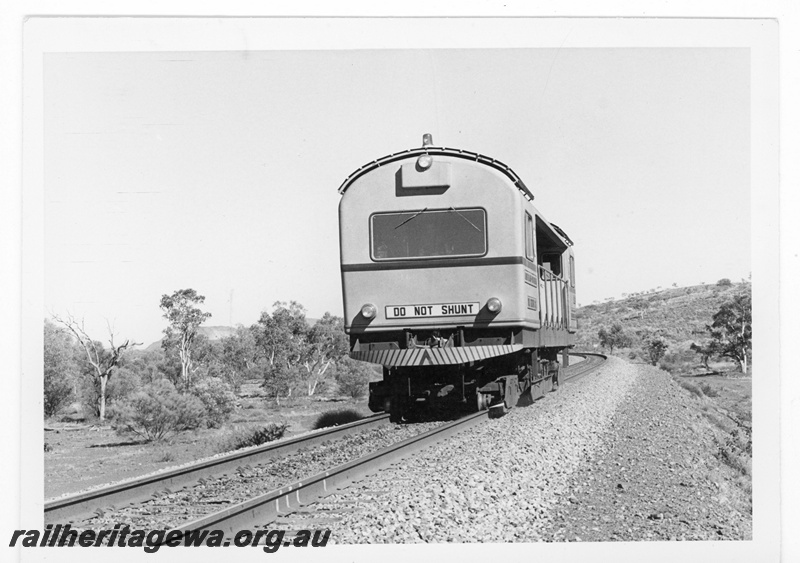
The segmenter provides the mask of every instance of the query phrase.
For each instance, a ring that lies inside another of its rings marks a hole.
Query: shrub
[[[157,441],[179,432],[198,428],[205,420],[205,409],[201,400],[193,395],[181,395],[169,381],[158,380],[143,387],[141,391],[133,393],[126,399],[112,407],[114,418],[113,428],[121,433],[134,433],[149,441]]]
[[[196,384],[192,389],[191,393],[202,401],[206,411],[206,422],[209,427],[213,428],[217,428],[230,418],[235,408],[237,399],[230,385],[218,378],[213,377],[209,377]]]
[[[732,283],[730,279],[726,278],[721,278],[723,279],[718,280],[716,284],[719,287],[728,287],[732,286]]]
[[[45,369],[44,378],[44,413],[47,418],[56,415],[72,398],[73,394],[73,387],[69,380],[63,377],[59,374]]]
[[[367,394],[368,384],[373,374],[372,367],[368,364],[348,358],[344,358],[338,362],[336,369],[336,377],[339,392],[355,400],[360,398]]]
[[[74,356],[74,345],[71,339],[64,330],[60,329],[50,321],[45,320],[43,338],[43,364],[44,390],[43,403],[45,416],[50,417],[55,415],[72,400],[74,384],[78,376],[78,372]]]
[[[646,352],[652,365],[657,365],[660,360],[665,356],[668,344],[659,338],[653,338],[646,344]]]
[[[162,463],[171,462],[175,460],[175,456],[173,452],[171,451],[164,451],[156,460],[156,462]]]
[[[707,383],[701,383],[700,388],[705,395],[709,397],[715,397],[719,396],[719,392]]]
[[[681,378],[676,378],[676,380],[680,386],[691,393],[701,399],[704,393],[695,385]]]
[[[127,368],[122,367],[114,370],[108,382],[106,390],[106,401],[109,404],[123,400],[141,387],[141,381],[137,373]]]
[[[222,452],[232,451],[248,447],[256,446],[273,441],[277,440],[283,437],[287,428],[287,424],[283,423],[269,423],[271,424],[258,428],[247,428],[235,430],[218,442],[217,451]]]
[[[352,409],[341,409],[339,410],[328,411],[320,415],[315,422],[314,429],[318,429],[340,425],[359,420],[364,417],[357,411]]]

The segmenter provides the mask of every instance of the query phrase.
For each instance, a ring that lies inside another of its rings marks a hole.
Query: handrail
[[[568,298],[566,290],[569,286],[569,281],[538,264],[537,265],[543,283],[539,285],[539,294],[541,306],[539,311],[540,321],[543,327],[551,328],[566,328],[567,322],[567,311],[568,305],[566,301]]]
[[[568,283],[568,280],[543,267],[542,265],[537,265],[537,267],[541,273],[545,275],[546,278],[548,276],[553,279],[547,281],[555,280],[565,282],[563,283]]]

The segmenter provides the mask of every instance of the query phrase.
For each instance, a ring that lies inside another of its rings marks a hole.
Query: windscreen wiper
[[[422,210],[416,213],[396,226],[397,227],[394,227],[395,230],[402,226],[426,211],[427,211],[427,207]]]
[[[449,210],[454,212],[458,215],[468,223],[479,232],[483,233],[482,232],[482,230],[477,226],[473,223],[465,216],[457,210],[451,206]]]

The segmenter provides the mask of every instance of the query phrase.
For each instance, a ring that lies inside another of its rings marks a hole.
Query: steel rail
[[[429,445],[445,439],[487,419],[489,411],[484,409],[416,436],[397,443],[357,459],[219,511],[183,524],[175,529],[184,533],[206,530],[221,530],[229,538],[240,530],[252,527],[254,522],[265,524],[273,522],[280,516],[294,512],[299,508],[331,494],[349,484]],[[604,363],[606,356],[592,353],[574,353],[587,359],[580,364],[566,369],[571,373],[564,379],[572,379],[589,373]]]
[[[45,503],[45,523],[70,522],[97,514],[100,510],[148,500],[161,491],[172,492],[195,483],[200,479],[222,475],[246,465],[262,463],[271,459],[294,452],[301,448],[338,438],[352,432],[365,430],[388,423],[388,414],[381,414],[348,424],[242,452],[234,452],[209,460],[193,463],[179,468],[52,500]],[[363,467],[369,470],[370,459],[384,459],[379,464],[388,463],[413,452],[403,450],[416,443],[418,448],[451,435],[461,430],[460,425],[487,415],[487,411],[482,411],[389,447],[321,474],[315,477],[325,476],[319,481],[324,492],[329,487],[341,486],[342,475],[351,480],[357,478],[361,473],[354,473],[346,466]],[[565,369],[564,380],[578,377],[595,369],[606,357],[600,354],[588,353],[574,353],[570,355],[586,357],[586,361]],[[300,487],[299,482],[258,497],[263,498],[273,493],[286,500],[286,508],[290,508],[289,493],[298,501],[301,488],[311,492],[310,485]],[[241,506],[256,502],[256,498],[222,512],[230,512]],[[223,513],[219,512],[206,517],[211,518]],[[316,478],[302,480],[308,484]],[[277,511],[281,506],[279,501],[275,506]]]
[[[607,360],[607,356],[603,354],[584,352],[576,352],[574,353],[570,353],[570,356],[580,356],[585,358],[585,361],[578,364],[572,365],[564,369],[564,381],[580,377],[589,373],[597,368]]]
[[[222,530],[227,538],[255,523],[272,523],[278,516],[292,512],[301,506],[309,504],[332,493],[348,484],[380,469],[427,446],[456,434],[488,418],[488,411],[479,411],[387,447],[316,475],[277,489],[209,515],[186,523],[174,529],[185,533],[207,529]]]
[[[97,514],[100,509],[145,501],[153,497],[155,493],[166,490],[172,492],[197,482],[199,479],[223,475],[239,467],[258,464],[296,451],[301,448],[311,446],[355,432],[366,430],[389,423],[389,414],[380,414],[347,424],[248,450],[232,452],[215,458],[194,463],[168,471],[149,475],[104,487],[60,498],[47,501],[44,508],[45,523],[52,523],[73,521]]]

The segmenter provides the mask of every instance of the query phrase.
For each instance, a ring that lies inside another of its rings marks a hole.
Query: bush
[[[368,384],[374,372],[369,364],[348,358],[344,358],[338,362],[336,369],[336,377],[339,392],[355,400],[359,399],[366,395],[368,388]]]
[[[258,428],[253,428],[237,429],[218,442],[217,451],[221,453],[259,445],[277,440],[283,437],[287,428],[287,424],[283,423],[270,423],[269,425]]]
[[[730,279],[726,278],[721,278],[723,279],[718,280],[716,284],[719,287],[728,287],[732,286],[732,283]]]
[[[702,398],[703,393],[698,387],[691,383],[680,378],[676,378],[676,380],[680,386],[691,393],[699,398]]]
[[[717,390],[707,383],[701,383],[700,388],[705,395],[709,397],[715,397],[719,396],[719,392]]]
[[[318,429],[336,426],[356,421],[364,418],[358,411],[351,409],[339,409],[341,410],[328,411],[320,415],[315,422],[314,429]]]
[[[217,428],[230,418],[235,408],[237,400],[236,396],[232,390],[230,385],[218,378],[212,377],[203,380],[196,384],[191,391],[192,395],[200,399],[204,406],[206,411],[206,422],[209,427],[213,428]]]
[[[200,399],[192,395],[181,395],[169,381],[158,380],[143,387],[141,391],[133,393],[126,399],[112,407],[114,421],[113,428],[121,433],[134,433],[149,441],[158,441],[182,431],[195,429],[205,422],[205,407]]]
[[[141,387],[141,381],[137,373],[127,368],[122,367],[115,369],[107,384],[106,393],[106,399],[108,405],[123,400]]]
[[[650,362],[655,366],[665,356],[668,345],[666,342],[659,338],[654,338],[646,343],[646,352]]]
[[[78,376],[78,373],[74,357],[74,343],[64,330],[60,329],[50,321],[45,319],[43,337],[43,364],[44,390],[43,403],[45,416],[50,417],[55,415],[73,399],[74,384]]]
[[[73,394],[73,387],[71,383],[60,374],[45,370],[44,379],[44,413],[47,418],[56,415],[72,398]]]

